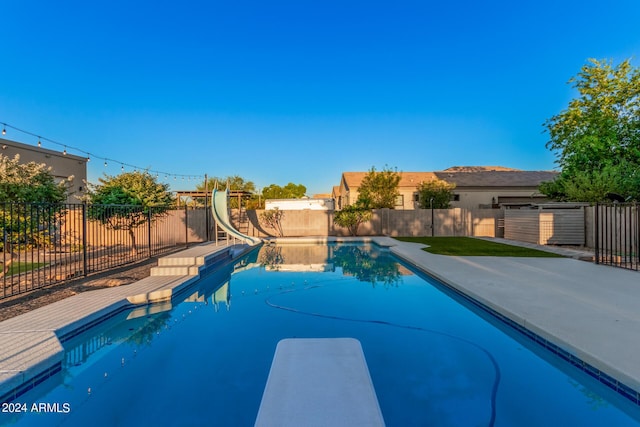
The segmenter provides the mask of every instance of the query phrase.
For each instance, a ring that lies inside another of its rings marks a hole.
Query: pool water
[[[2,422],[18,425],[113,426],[118,425],[251,426],[255,420],[276,345],[284,337],[352,337],[360,340],[385,420],[388,426],[640,426],[640,408],[622,397],[429,278],[412,270],[383,249],[368,245],[290,246],[265,246],[237,262],[210,273],[172,302],[128,310],[63,343],[67,354],[61,373],[16,400],[20,404],[47,403],[50,409],[42,413],[0,414]]]

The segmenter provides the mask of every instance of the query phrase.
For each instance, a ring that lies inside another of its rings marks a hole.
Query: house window
[[[396,197],[395,202],[395,206],[398,206],[403,207],[404,205],[404,195],[400,195]]]
[[[415,202],[419,202],[419,193],[414,193],[413,196],[413,201]]]
[[[458,194],[453,194],[451,200],[454,201],[460,201],[460,195]]]

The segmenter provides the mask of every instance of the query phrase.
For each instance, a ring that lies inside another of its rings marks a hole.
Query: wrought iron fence
[[[177,208],[167,206],[144,208],[138,206],[106,205],[0,203],[0,299],[69,280],[133,263],[195,243],[207,241],[210,234],[208,217],[209,211],[205,208]]]
[[[635,270],[640,270],[640,205],[636,203],[615,203],[613,204],[596,204],[594,213],[595,227],[595,263],[604,264]]]

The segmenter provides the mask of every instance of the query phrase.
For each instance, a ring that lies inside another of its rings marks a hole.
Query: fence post
[[[188,248],[188,207],[186,203],[185,204],[185,244],[185,248]]]
[[[88,274],[88,265],[87,242],[87,217],[86,204],[82,203],[82,241],[83,267],[83,271],[85,278]]]
[[[637,256],[635,257],[637,258],[636,263],[637,261],[636,268],[637,266],[640,270],[640,211],[638,203],[634,202],[634,207],[636,214],[635,224],[636,228],[636,238],[635,251]]]
[[[431,218],[431,236],[434,237],[435,235],[434,213],[434,208],[433,203],[434,199],[433,196],[430,200]]]
[[[147,216],[148,228],[147,226],[148,238],[148,248],[149,258],[153,257],[152,256],[152,226],[151,222],[152,218],[152,214],[151,210],[154,208],[150,207],[148,209]]]
[[[594,228],[595,234],[594,239],[595,263],[598,264],[600,263],[599,249],[600,235],[599,237],[600,231],[600,223],[599,208],[599,204],[597,203],[595,204],[594,219]]]

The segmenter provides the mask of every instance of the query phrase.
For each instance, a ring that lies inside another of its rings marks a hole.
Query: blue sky
[[[585,1],[540,0],[535,2],[493,1],[302,1],[193,1],[68,0],[59,2],[22,0],[0,2],[0,121],[93,154],[88,169],[91,182],[104,173],[119,174],[123,164],[195,177],[189,180],[169,179],[174,190],[191,189],[196,176],[239,175],[261,187],[271,184],[304,183],[309,194],[330,192],[343,171],[361,171],[388,166],[403,171],[432,171],[456,165],[498,165],[531,170],[554,169],[554,155],[545,148],[544,121],[563,110],[575,94],[567,82],[591,58],[631,61],[640,66],[640,4],[637,0]],[[8,129],[7,138],[36,145],[37,138]],[[106,167],[97,157],[113,159]],[[45,142],[45,148],[63,149]]]

